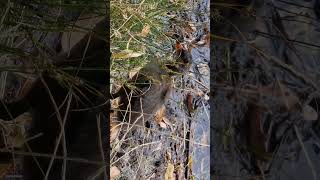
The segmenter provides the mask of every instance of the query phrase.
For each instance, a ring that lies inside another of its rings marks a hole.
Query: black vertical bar
[[[105,0],[106,10],[106,17],[107,21],[106,26],[106,38],[107,40],[105,52],[106,54],[106,70],[108,71],[107,76],[108,74],[107,80],[106,95],[107,95],[106,99],[109,100],[111,98],[109,93],[110,91],[110,57],[111,59],[110,46],[110,2],[109,0]],[[109,145],[110,139],[110,105],[107,105],[107,113],[106,120],[105,120],[107,125],[104,129],[106,139],[104,139],[105,145],[105,153],[106,171],[105,179],[108,180],[110,179],[110,143]],[[108,101],[107,101],[108,103],[110,102]]]

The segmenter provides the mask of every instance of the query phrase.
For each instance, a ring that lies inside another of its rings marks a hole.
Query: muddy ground
[[[165,111],[164,116],[167,120],[159,124],[152,118],[146,122],[146,127],[141,127],[137,129],[122,129],[118,138],[112,143],[111,166],[115,166],[121,171],[119,179],[210,179],[209,174],[209,147],[210,140],[209,129],[210,119],[209,96],[210,91],[209,74],[210,76],[209,67],[210,50],[208,44],[209,15],[208,10],[209,6],[208,1],[190,1],[189,5],[186,11],[175,14],[178,22],[187,22],[185,27],[181,26],[177,28],[176,33],[180,35],[182,40],[181,45],[188,49],[188,54],[190,61],[186,70],[179,74],[171,77],[171,85],[170,92],[165,102]],[[190,28],[188,32],[187,26]]]
[[[217,179],[319,179],[320,159],[319,128],[320,122],[318,117],[319,83],[319,40],[320,30],[319,17],[314,13],[320,9],[314,6],[317,1],[279,1],[265,0],[267,1],[257,1],[249,8],[233,12],[220,7],[221,12],[215,10],[214,20],[217,26],[213,33],[212,52],[214,64],[211,71],[213,99],[211,130],[212,151],[211,156],[212,175]]]

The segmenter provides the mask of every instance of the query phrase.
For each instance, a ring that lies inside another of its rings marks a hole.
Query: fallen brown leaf
[[[191,93],[187,94],[187,106],[189,113],[192,113],[194,110],[192,100],[193,102],[193,98],[191,94],[189,94]]]
[[[119,124],[120,123],[116,122],[117,121],[117,117],[115,112],[111,112],[110,115],[110,121],[111,119],[110,128],[110,142],[114,141],[118,135],[120,128],[119,129]]]
[[[137,68],[133,68],[129,73],[129,79],[131,79],[139,72],[142,67],[135,67]]]
[[[6,135],[7,133],[6,140],[7,146],[11,147],[20,148],[24,145],[25,141],[26,131],[25,127],[29,125],[30,124],[32,120],[32,116],[31,113],[27,112],[24,113],[20,115],[16,118],[10,121],[5,121],[0,119],[2,121],[1,124],[5,126],[4,129]]]
[[[155,116],[155,120],[157,124],[161,124],[159,123],[163,121],[163,117],[165,117],[166,108],[165,105],[162,105],[160,109],[156,112],[154,118]]]
[[[150,25],[146,24],[143,28],[141,32],[142,33],[137,34],[142,37],[146,37],[150,32]]]
[[[116,98],[111,100],[111,107],[112,109],[116,109],[119,108],[120,104],[120,102],[121,98],[119,97]]]

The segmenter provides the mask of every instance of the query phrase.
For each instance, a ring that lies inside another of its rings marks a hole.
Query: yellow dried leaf
[[[172,163],[168,163],[165,175],[165,180],[175,180],[174,171],[174,165]]]
[[[189,158],[188,162],[188,166],[189,170],[193,171],[192,170],[193,163],[193,159],[191,155],[189,155],[189,156],[188,160]]]
[[[145,54],[142,52],[135,52],[132,50],[124,50],[117,53],[113,53],[112,55],[112,58],[117,59],[126,59],[130,58],[139,57]]]
[[[150,27],[148,24],[144,26],[141,32],[140,34],[139,32],[139,36],[144,37],[146,37],[150,32]]]

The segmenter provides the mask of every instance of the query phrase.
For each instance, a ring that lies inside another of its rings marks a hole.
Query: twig
[[[146,144],[141,144],[131,149],[131,150],[127,152],[122,156],[110,164],[113,165],[117,162],[123,158],[128,154],[129,154],[139,148],[142,147],[155,144],[160,143],[160,141],[154,141],[156,142],[144,143]]]
[[[54,156],[51,154],[41,153],[37,153],[21,151],[13,150],[9,150],[5,148],[0,148],[0,152],[3,152],[8,153],[13,152],[18,155],[31,156],[37,157],[50,158],[55,157],[53,158],[61,160],[66,159],[67,161],[71,161],[81,163],[92,164],[99,165],[103,165],[103,162],[99,161],[94,161],[86,159],[73,157],[55,156]]]
[[[105,157],[104,144],[102,141],[103,138],[101,130],[101,115],[100,112],[97,116],[96,114],[97,119],[96,117],[97,121],[97,125],[99,141],[99,145],[102,158],[103,161],[105,165],[107,165]],[[109,168],[109,167],[108,165],[105,169],[104,167],[104,174],[105,178],[109,177],[107,175],[107,168]],[[106,141],[109,142],[109,140]],[[108,129],[109,131],[109,128]]]
[[[310,158],[308,153],[302,140],[302,138],[298,128],[295,124],[294,126],[294,129],[295,131],[299,142],[305,155],[306,159],[311,170],[312,174],[314,178],[314,180],[317,180],[317,174],[315,170],[314,166]]]
[[[54,156],[56,155],[62,136],[65,142],[65,135],[64,130],[65,122],[68,113],[66,112],[64,119],[62,120],[60,112],[58,107],[47,84],[43,78],[41,74],[40,77],[40,79],[49,95],[50,99],[51,100],[55,110],[57,114],[57,119],[60,125],[61,129],[59,136],[58,136],[56,145],[54,151],[53,155],[48,166],[48,168],[44,179],[47,180],[50,172],[50,170],[53,164],[54,160]],[[64,151],[64,155],[66,153],[65,151],[66,147],[63,147]],[[65,146],[65,143],[63,143],[63,146]],[[69,109],[68,106],[67,109]]]

